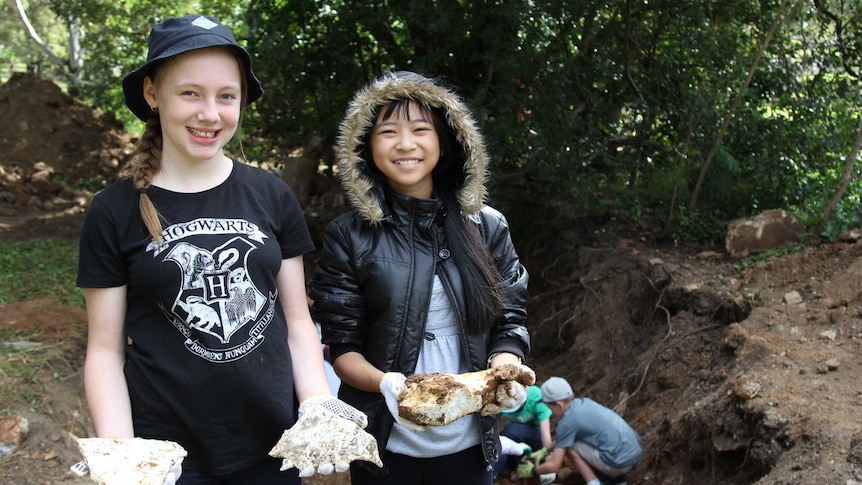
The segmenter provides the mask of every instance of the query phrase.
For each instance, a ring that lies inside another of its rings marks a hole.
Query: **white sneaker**
[[[552,483],[555,479],[556,478],[556,474],[557,473],[553,472],[552,473],[548,473],[539,475],[539,477],[541,485],[548,485]]]

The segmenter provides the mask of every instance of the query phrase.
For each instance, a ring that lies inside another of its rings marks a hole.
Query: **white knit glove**
[[[175,485],[177,480],[181,477],[182,471],[182,460],[178,460],[178,461],[174,463],[171,470],[167,474],[164,481],[163,485]]]
[[[351,421],[363,429],[367,426],[367,416],[361,411],[331,395],[314,395],[302,401],[298,410],[298,421],[303,419],[303,415],[313,406],[319,406],[336,415],[340,418]],[[340,472],[346,471],[349,467],[349,463],[320,463],[316,466],[309,466],[299,470],[299,477],[309,477],[315,474],[330,475],[333,471]],[[283,471],[296,466],[290,459],[283,459],[281,469]],[[320,434],[326,433],[329,430],[321,429]]]
[[[407,429],[417,432],[425,431],[426,427],[413,422],[400,416],[398,410],[400,395],[405,389],[405,384],[406,378],[403,374],[395,372],[388,372],[383,377],[379,385],[380,390],[384,397],[388,410],[398,424]]]
[[[331,395],[323,394],[319,394],[306,398],[300,405],[298,411],[298,419],[302,418],[306,410],[313,406],[318,405],[342,418],[355,422],[359,427],[364,429],[367,425],[367,416],[363,412]]]

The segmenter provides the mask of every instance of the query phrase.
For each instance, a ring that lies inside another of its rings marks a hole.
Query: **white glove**
[[[178,459],[173,465],[170,471],[166,474],[163,485],[175,485],[177,480],[179,479],[182,473],[182,459]],[[86,462],[82,460],[74,464],[70,468],[70,472],[76,476],[81,477],[86,477],[89,473],[89,468]]]
[[[298,410],[298,421],[302,419],[304,414],[313,406],[319,406],[343,419],[349,420],[364,429],[367,425],[367,417],[363,412],[331,395],[314,395],[302,401]],[[331,474],[333,471],[340,472],[346,471],[349,467],[349,463],[320,463],[315,466],[309,466],[299,470],[299,477],[310,477],[316,473],[325,475]],[[290,459],[282,459],[281,471],[296,467]],[[326,433],[328,430],[321,430],[321,433]]]
[[[89,473],[89,468],[86,462],[82,460],[74,464],[70,468],[70,472],[74,475],[78,477],[86,477]]]
[[[363,412],[331,395],[319,394],[321,395],[314,395],[304,400],[300,405],[298,411],[298,418],[302,418],[306,410],[311,406],[319,405],[342,418],[347,419],[353,422],[363,429],[367,426],[367,416]]]
[[[398,408],[400,399],[399,396],[405,389],[405,384],[406,378],[403,374],[395,372],[387,372],[381,380],[379,387],[384,397],[388,410],[398,424],[409,430],[417,432],[421,432],[426,430],[425,426],[417,424],[399,415]]]
[[[164,481],[163,485],[175,485],[177,480],[181,477],[182,471],[182,458],[174,463],[171,469],[167,474]]]
[[[501,409],[519,408],[525,401],[527,396],[527,388],[516,381],[505,381],[500,384],[497,389],[497,402]],[[534,371],[525,365],[521,364],[520,369],[534,374]]]
[[[500,435],[499,438],[501,443],[502,453],[506,455],[521,456],[527,455],[528,457],[532,452],[532,448],[525,443],[519,443],[504,435]]]
[[[334,471],[339,472],[343,472],[349,469],[349,463],[340,463],[334,464],[324,463],[326,464],[321,464],[316,467],[312,466],[306,467],[299,470],[299,477],[310,477],[317,473],[317,474],[326,475],[330,474]],[[284,471],[295,467],[295,465],[290,459],[283,459],[280,471]]]
[[[525,402],[527,391],[525,386],[515,381],[505,381],[500,384],[497,389],[497,401],[502,409],[506,409],[520,406]]]

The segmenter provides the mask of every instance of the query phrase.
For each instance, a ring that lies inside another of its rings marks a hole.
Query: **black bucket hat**
[[[168,19],[154,26],[148,37],[148,54],[146,63],[123,78],[122,84],[127,106],[141,121],[146,121],[152,110],[143,95],[143,81],[151,72],[155,63],[188,51],[217,46],[225,46],[233,48],[242,54],[247,82],[247,105],[259,99],[263,92],[262,86],[252,70],[252,60],[248,52],[239,45],[230,30],[213,17],[198,15],[189,15],[182,17]]]

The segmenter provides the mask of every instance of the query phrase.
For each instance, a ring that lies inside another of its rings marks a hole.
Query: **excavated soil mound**
[[[84,104],[63,92],[55,83],[27,74],[18,73],[0,86],[0,114],[4,127],[0,142],[0,227],[13,225],[16,217],[37,217],[45,214],[85,206],[92,192],[118,176],[132,149],[131,141],[122,124],[113,115]]]

